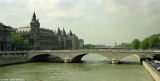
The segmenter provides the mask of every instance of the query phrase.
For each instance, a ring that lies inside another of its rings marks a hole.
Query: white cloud
[[[119,12],[117,13],[122,12],[127,12],[127,7],[124,5],[122,5],[118,4],[111,0],[96,0],[96,3],[103,8],[105,8],[103,9],[107,12],[105,13],[116,13]]]
[[[111,14],[115,14],[115,12],[117,16],[117,14],[124,15],[131,17],[131,16],[139,18],[139,19],[144,21],[142,21],[144,25],[145,24],[152,24],[156,21],[159,20],[160,16],[158,15],[155,15],[155,11],[157,14],[157,11],[159,15],[160,14],[160,11],[157,10],[160,8],[160,6],[158,6],[160,3],[160,1],[156,0],[152,1],[154,0],[123,0],[119,1],[115,0],[96,0],[97,5],[101,6],[102,9],[103,7],[104,13]],[[119,15],[118,17],[120,17]]]
[[[87,16],[87,15],[83,9],[84,8],[80,6],[76,6],[76,7],[66,10],[68,11],[61,10],[57,10],[52,12],[47,16],[54,18],[62,18],[71,17],[77,19],[85,18],[86,20]]]
[[[79,36],[84,38],[87,43],[91,42],[92,43],[97,43],[102,40],[102,43],[107,43],[113,44],[119,40],[121,42],[125,41],[130,42],[133,38],[137,37],[142,39],[142,37],[155,33],[160,32],[159,28],[160,14],[160,1],[158,0],[0,0],[0,21],[7,25],[9,24],[14,27],[17,27],[29,25],[30,20],[35,9],[37,16],[40,20],[41,26],[44,27],[52,29],[57,29],[58,25],[62,26],[64,25],[68,27],[66,28],[72,28],[75,33]],[[96,36],[97,37],[99,38],[95,40]]]
[[[28,1],[25,0],[26,2],[27,9],[31,9],[33,12],[33,9],[40,11],[41,10],[48,10],[56,8],[53,6],[57,5],[55,4],[58,3],[58,0],[46,0],[48,1],[44,0],[26,0]]]

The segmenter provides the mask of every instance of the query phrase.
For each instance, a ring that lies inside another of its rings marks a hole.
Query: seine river
[[[37,62],[20,64],[4,66],[0,66],[0,81],[154,81],[154,80],[144,67],[143,65],[137,64],[119,64],[117,65],[113,64],[109,64],[104,61],[104,60],[108,60],[107,59],[101,56],[92,55],[88,55],[81,59],[86,60],[88,60],[84,63],[61,63],[43,62]],[[123,59],[121,60],[126,61],[131,61],[137,62],[137,60],[135,57],[131,56]]]

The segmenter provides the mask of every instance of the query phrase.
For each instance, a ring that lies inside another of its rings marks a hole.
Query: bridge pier
[[[118,64],[119,62],[119,60],[117,59],[113,59],[111,60],[112,64]]]
[[[66,63],[70,63],[70,58],[64,58],[64,62]]]

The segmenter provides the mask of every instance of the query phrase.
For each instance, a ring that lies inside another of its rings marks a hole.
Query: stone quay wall
[[[28,53],[22,52],[17,53],[11,52],[1,52],[0,55],[0,65],[12,64],[17,63],[27,62],[28,60],[28,56],[29,58]]]
[[[143,64],[144,66],[155,80],[156,81],[160,81],[160,73],[156,70],[149,64],[147,62],[143,61]]]

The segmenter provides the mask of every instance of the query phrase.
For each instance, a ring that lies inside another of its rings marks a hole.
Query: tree
[[[160,40],[158,35],[155,34],[149,37],[149,47],[153,49],[154,48],[158,48],[160,43]]]
[[[28,40],[24,40],[23,43],[24,48],[27,49],[29,46],[29,41]]]
[[[134,39],[132,42],[131,47],[134,49],[139,49],[140,45],[140,43],[139,39]]]
[[[83,46],[87,49],[95,48],[95,45],[89,44],[87,44]]]
[[[148,49],[149,47],[149,38],[144,39],[142,42],[141,40],[140,47],[142,49]]]
[[[17,34],[12,34],[11,37],[11,44],[13,48],[12,49],[14,50],[17,49],[15,50],[19,49],[20,50],[22,48],[24,39],[23,38],[21,35]]]

